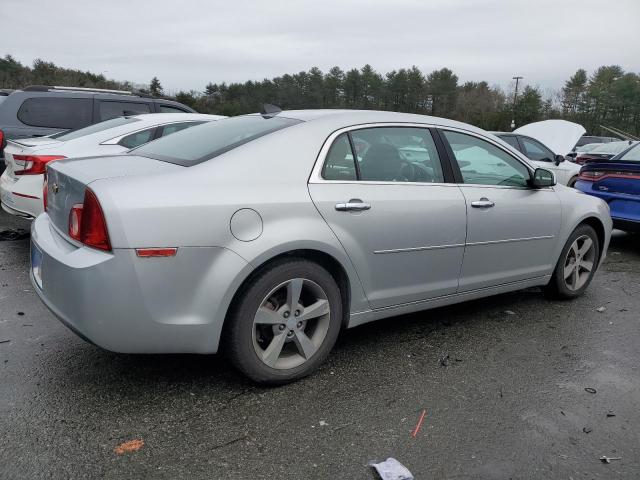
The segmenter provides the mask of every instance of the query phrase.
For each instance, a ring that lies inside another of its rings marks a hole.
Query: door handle
[[[480,200],[471,202],[472,207],[477,208],[490,208],[495,206],[495,203],[487,198],[483,196]]]
[[[352,199],[345,203],[339,203],[334,206],[337,211],[363,211],[371,209],[371,205],[363,202],[359,199]]]

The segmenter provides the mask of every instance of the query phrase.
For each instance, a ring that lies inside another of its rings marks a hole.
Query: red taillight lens
[[[46,166],[49,162],[66,158],[67,157],[56,155],[13,155],[14,162],[16,163],[19,168],[13,172],[16,175],[30,175],[45,174]]]
[[[45,213],[47,210],[47,206],[48,182],[46,171],[45,172],[44,176],[43,189],[43,194],[42,196],[44,209]]]
[[[4,148],[4,144],[5,136],[3,131],[1,129],[0,131],[0,154],[1,154]]]
[[[594,181],[604,176],[605,172],[599,171],[583,171],[585,172],[580,172],[579,177],[579,179],[590,181]]]
[[[69,216],[69,225],[68,232],[70,237],[90,247],[106,251],[110,251],[111,247],[105,219],[102,209],[97,198],[93,192],[87,188],[85,192],[83,204],[77,204],[72,207]]]

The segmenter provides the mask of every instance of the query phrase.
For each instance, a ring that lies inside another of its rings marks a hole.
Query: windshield
[[[281,117],[265,117],[258,115],[249,115],[225,119],[193,127],[154,141],[131,151],[132,154],[148,157],[184,166],[192,166],[215,157],[258,138],[290,126],[300,123],[302,121]]]
[[[118,117],[112,119],[79,129],[68,132],[68,131],[61,132],[48,136],[61,141],[66,141],[75,139],[87,135],[113,128],[139,121],[139,119],[128,117]]]
[[[640,162],[640,143],[636,143],[636,145],[634,146],[628,151],[618,158],[615,160],[619,160],[635,162]]]

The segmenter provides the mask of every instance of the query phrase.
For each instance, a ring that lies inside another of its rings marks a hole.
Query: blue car
[[[640,232],[640,144],[636,143],[628,149],[608,160],[587,163],[580,171],[575,187],[584,193],[598,197],[606,201],[610,208],[614,228],[630,232]]]

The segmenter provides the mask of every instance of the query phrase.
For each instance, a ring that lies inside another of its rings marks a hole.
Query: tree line
[[[582,68],[567,80],[560,91],[543,93],[539,87],[527,85],[515,94],[484,82],[460,82],[458,76],[447,67],[425,74],[417,67],[403,68],[383,74],[366,65],[346,71],[337,66],[324,73],[316,66],[309,70],[259,81],[208,83],[202,91],[179,91],[172,97],[200,112],[231,116],[258,111],[265,102],[275,104],[284,109],[324,108],[377,109],[434,115],[463,121],[487,130],[509,130],[513,119],[518,126],[535,121],[554,118],[562,118],[582,124],[590,134],[606,134],[601,125],[617,128],[635,135],[640,135],[640,75],[624,71],[619,65],[601,66],[590,75]],[[8,55],[0,59],[0,88],[14,89],[33,84],[74,86],[131,90],[132,84],[107,79],[104,75],[59,67],[38,58],[28,67]],[[137,90],[157,96],[164,96],[160,80],[155,76],[148,86]]]

